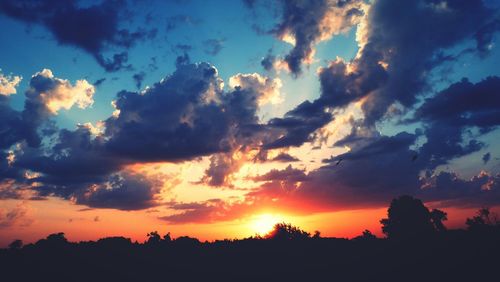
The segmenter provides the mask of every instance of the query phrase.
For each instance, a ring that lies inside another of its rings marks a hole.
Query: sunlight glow
[[[256,233],[260,235],[264,235],[270,232],[273,228],[275,224],[283,221],[283,218],[280,216],[272,214],[261,214],[261,215],[254,216],[256,217],[250,222],[250,228]]]

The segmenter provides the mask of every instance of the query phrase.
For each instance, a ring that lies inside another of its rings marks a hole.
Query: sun
[[[257,215],[251,220],[250,225],[250,227],[253,231],[254,232],[260,235],[264,235],[270,232],[273,228],[275,224],[280,222],[283,221],[281,217],[277,215],[269,214],[259,214],[261,215]]]

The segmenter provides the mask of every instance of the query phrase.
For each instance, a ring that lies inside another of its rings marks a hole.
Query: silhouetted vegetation
[[[426,207],[424,205],[421,200],[408,196],[402,196],[393,200],[388,210],[388,218],[383,219],[380,221],[382,225],[382,230],[389,238],[402,239],[414,239],[426,237],[445,230],[446,229],[442,221],[447,220],[447,214],[440,210],[435,209],[431,211]]]
[[[223,240],[202,243],[198,239],[185,236],[174,238],[168,233],[162,236],[158,231],[148,233],[145,243],[137,243],[123,237],[111,237],[93,241],[74,243],[68,241],[63,233],[55,233],[33,244],[24,245],[20,240],[13,241],[8,248],[0,250],[1,281],[226,281],[499,281],[498,269],[500,246],[500,224],[496,215],[486,208],[466,220],[467,230],[450,230],[445,228],[446,213],[439,210],[430,210],[419,200],[409,196],[401,196],[391,202],[387,217],[381,221],[386,238],[377,238],[369,229],[351,240],[339,238],[323,238],[318,230],[313,235],[288,223],[277,223],[268,235],[235,240]]]

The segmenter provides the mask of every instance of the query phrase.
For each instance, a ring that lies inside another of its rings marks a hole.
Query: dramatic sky
[[[221,1],[185,0],[102,0],[0,0],[0,247],[17,238],[30,242],[54,232],[65,232],[70,240],[92,240],[100,237],[121,235],[143,241],[147,232],[155,230],[205,239],[239,238],[265,232],[276,222],[286,221],[310,231],[319,230],[326,236],[354,236],[367,228],[380,235],[379,222],[392,198],[405,194],[414,195],[433,207],[448,211],[448,226],[459,228],[475,208],[500,206],[500,3],[495,0],[233,0]]]

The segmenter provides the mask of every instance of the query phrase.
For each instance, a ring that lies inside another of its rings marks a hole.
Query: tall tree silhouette
[[[430,235],[437,231],[442,231],[446,229],[442,221],[446,220],[446,213],[439,210],[433,210],[431,213],[428,208],[423,204],[421,200],[405,195],[392,200],[391,204],[388,210],[388,218],[385,218],[380,221],[382,225],[382,231],[390,238],[404,239],[413,238]]]

